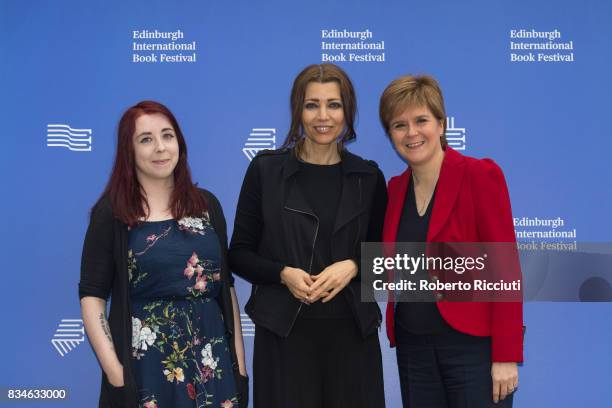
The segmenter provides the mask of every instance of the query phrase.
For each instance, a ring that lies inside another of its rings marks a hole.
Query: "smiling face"
[[[312,143],[318,145],[329,145],[334,144],[345,128],[345,122],[343,106],[341,97],[340,88],[337,82],[328,82],[324,83],[316,82],[310,82],[306,87],[302,113],[302,125],[305,136],[305,143]]]
[[[401,111],[391,119],[389,129],[390,136],[396,150],[404,159],[408,161],[411,167],[426,165],[436,158],[439,158],[443,153],[440,137],[444,130],[442,121],[437,119],[432,113],[429,108],[425,106],[415,107],[410,106]]]
[[[144,114],[137,118],[135,124],[135,130],[133,138],[134,155],[137,178],[142,185],[144,182],[173,181],[173,172],[179,159],[179,147],[175,131],[169,121],[163,114]]]

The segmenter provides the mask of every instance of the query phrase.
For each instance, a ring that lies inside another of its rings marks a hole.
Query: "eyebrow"
[[[429,114],[423,114],[416,116],[414,119],[428,118],[431,117]],[[406,122],[407,120],[402,119],[398,119],[391,122],[392,123]]]
[[[305,101],[319,101],[319,98],[305,98]],[[341,101],[341,99],[339,98],[329,98],[331,99],[327,99],[327,101]]]
[[[152,132],[151,132],[145,131],[147,132],[143,132],[140,134],[136,136],[138,137],[142,137],[140,136],[148,135],[146,136],[152,135]],[[171,131],[174,132],[174,129],[172,128],[165,128],[161,130],[162,133],[167,131]]]
[[[390,123],[391,126],[396,125],[394,124],[409,122],[409,120],[399,119],[401,120],[395,120]],[[414,118],[416,120],[421,119],[428,118],[432,117],[428,114],[421,114],[423,115],[419,115]]]

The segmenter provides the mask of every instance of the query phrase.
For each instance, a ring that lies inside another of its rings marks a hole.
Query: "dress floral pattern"
[[[225,328],[220,308],[216,299],[220,294],[222,283],[220,273],[220,249],[218,239],[206,212],[201,218],[191,217],[155,222],[146,222],[130,230],[129,238],[128,267],[132,308],[132,355],[135,375],[140,395],[140,407],[149,408],[238,407],[230,353],[225,334]]]

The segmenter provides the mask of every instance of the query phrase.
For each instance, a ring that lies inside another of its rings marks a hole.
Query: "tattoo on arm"
[[[101,326],[106,336],[110,343],[112,348],[114,349],[112,337],[109,325],[104,313],[101,313],[99,318]]]

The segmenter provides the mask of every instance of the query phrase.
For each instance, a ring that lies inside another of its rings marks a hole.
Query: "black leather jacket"
[[[318,231],[318,218],[309,206],[299,187],[295,176],[299,169],[299,163],[293,151],[288,149],[262,151],[252,161],[246,173],[240,194],[229,253],[229,265],[235,273],[252,283],[251,295],[245,309],[255,323],[283,337],[289,335],[302,305],[280,281],[280,273],[284,266],[296,267],[311,273],[314,245]],[[352,258],[359,266],[361,242],[367,241],[380,242],[387,200],[384,176],[374,161],[367,161],[345,150],[342,154],[342,191],[332,237],[332,263]],[[341,293],[345,294],[364,337],[376,331],[381,321],[380,311],[376,303],[361,302],[360,289],[360,274]]]

